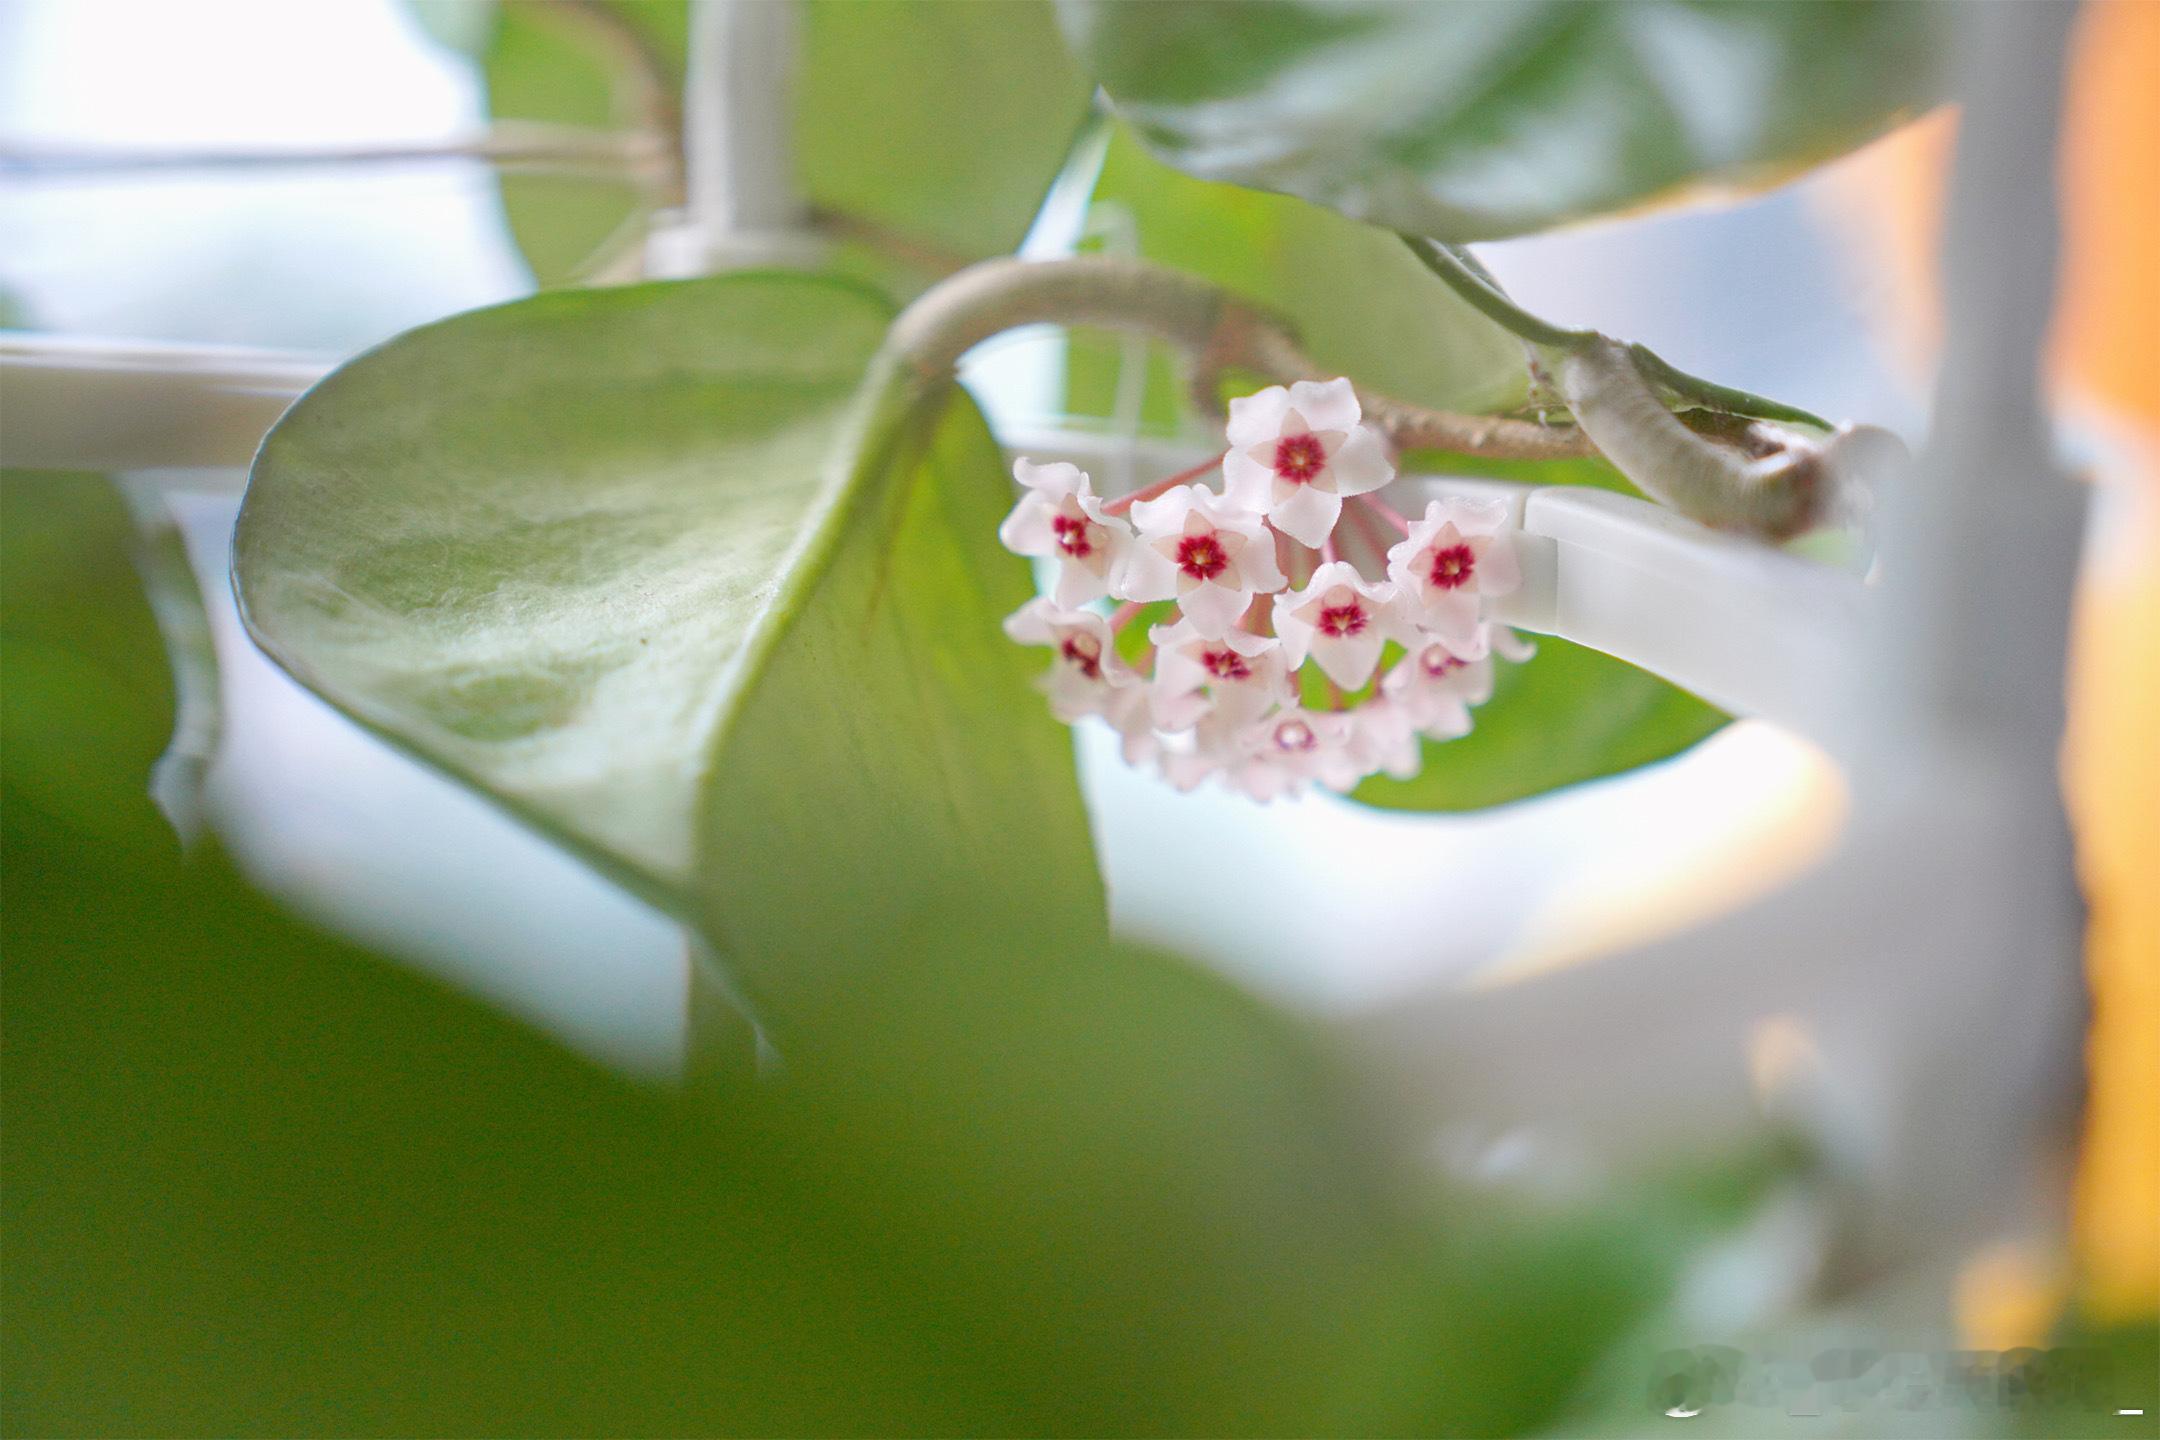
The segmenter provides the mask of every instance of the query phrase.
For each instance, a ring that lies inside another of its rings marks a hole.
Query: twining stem
[[[1595,336],[1595,332],[1561,328],[1517,306],[1467,250],[1424,237],[1403,235],[1404,242],[1422,263],[1467,302],[1511,333],[1534,344],[1570,350]]]
[[[889,335],[889,348],[927,380],[948,379],[961,357],[976,344],[1006,330],[1030,324],[1055,324],[1138,332],[1179,347],[1194,359],[1196,386],[1209,388],[1227,369],[1249,370],[1271,384],[1330,378],[1301,351],[1283,322],[1199,277],[1128,258],[1092,256],[1047,261],[991,260],[972,266],[930,289],[900,316]],[[1576,429],[1502,417],[1469,416],[1421,407],[1361,389],[1364,418],[1399,448],[1430,448],[1498,458],[1537,459],[1580,457],[1596,453]],[[1203,394],[1209,409],[1220,403]]]
[[[1805,410],[1683,372],[1638,342],[1626,346],[1637,370],[1650,381],[1683,400],[1693,400],[1706,407],[1726,414],[1808,426],[1823,430],[1831,429],[1829,422]]]
[[[1680,423],[1655,394],[1623,345],[1604,339],[1566,355],[1559,368],[1560,388],[1581,425],[1598,440],[1608,457],[1653,498],[1713,526],[1779,538],[1798,534],[1814,522],[1829,466],[1821,449],[1790,449],[1754,456],[1704,437]]]
[[[1596,331],[1559,327],[1519,307],[1467,249],[1420,236],[1403,235],[1403,240],[1415,256],[1435,275],[1472,306],[1521,339],[1568,355],[1608,341]],[[1832,428],[1827,421],[1800,408],[1686,373],[1638,343],[1625,348],[1644,378],[1681,400],[1727,414],[1809,426],[1826,431]]]
[[[1550,425],[1512,417],[1464,415],[1421,406],[1360,388],[1363,419],[1399,450],[1436,449],[1474,457],[1545,460],[1603,456],[1651,496],[1707,524],[1781,539],[1819,520],[1834,489],[1819,441],[1749,420],[1747,410],[1829,430],[1812,416],[1663,368],[1652,369],[1657,386],[1722,404],[1676,414],[1654,393],[1638,353],[1592,332],[1563,331],[1526,315],[1467,260],[1448,248],[1413,246],[1474,305],[1552,349],[1574,425]],[[1045,261],[991,260],[970,267],[934,286],[903,312],[888,335],[885,361],[907,369],[926,387],[949,383],[964,353],[994,335],[1031,323],[1103,328],[1149,335],[1180,348],[1192,359],[1195,400],[1218,412],[1221,377],[1236,369],[1276,384],[1325,379],[1279,318],[1199,277],[1129,258],[1094,256]],[[1667,477],[1657,467],[1677,462],[1685,472]],[[1600,411],[1595,426],[1583,408],[1587,401]]]

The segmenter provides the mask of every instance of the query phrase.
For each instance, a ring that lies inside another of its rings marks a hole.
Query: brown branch
[[[924,293],[895,323],[889,344],[927,379],[945,377],[972,346],[1010,328],[1045,323],[1143,333],[1177,347],[1192,359],[1196,381],[1207,388],[1203,408],[1219,411],[1213,387],[1227,368],[1248,370],[1272,384],[1329,378],[1300,350],[1284,322],[1200,277],[1135,260],[1107,256],[1046,261],[992,260],[967,268]],[[1573,458],[1597,453],[1580,431],[1506,417],[1466,415],[1432,409],[1362,389],[1359,396],[1368,420],[1400,448],[1432,448],[1496,458],[1532,459]]]
[[[1574,426],[1553,426],[1505,416],[1470,415],[1428,408],[1360,387],[1358,393],[1365,418],[1399,450],[1432,449],[1497,458],[1541,460],[1588,457],[1599,453],[1586,436]],[[1200,357],[1193,376],[1194,399],[1212,414],[1220,411],[1219,387],[1223,371],[1233,368],[1245,369],[1278,383],[1331,378],[1305,354],[1281,323],[1242,306],[1226,311],[1214,339]]]

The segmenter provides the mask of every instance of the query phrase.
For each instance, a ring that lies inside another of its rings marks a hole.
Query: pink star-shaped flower
[[[1351,713],[1286,709],[1240,728],[1232,743],[1232,757],[1224,767],[1225,783],[1262,802],[1297,794],[1316,781],[1340,792],[1352,788],[1368,771],[1356,753],[1357,727]]]
[[[1123,518],[1106,515],[1087,475],[1069,462],[1038,465],[1022,458],[1014,463],[1014,476],[1026,490],[999,529],[999,540],[1009,549],[1024,556],[1058,559],[1060,566],[1053,597],[1059,607],[1070,612],[1108,593],[1110,580],[1131,542],[1131,529]]]
[[[1058,719],[1070,723],[1091,714],[1103,714],[1114,722],[1129,721],[1132,707],[1144,694],[1139,677],[1116,655],[1114,636],[1103,616],[1089,611],[1066,611],[1047,599],[1035,598],[1004,621],[1007,636],[1021,643],[1051,647],[1055,656],[1052,668],[1039,683]]]
[[[1333,682],[1349,691],[1362,687],[1371,676],[1388,638],[1413,643],[1412,629],[1400,614],[1393,583],[1366,581],[1352,564],[1335,560],[1317,567],[1304,589],[1284,593],[1273,602],[1273,620],[1290,669],[1295,670],[1310,656]]]
[[[1124,599],[1147,602],[1175,599],[1184,617],[1203,638],[1220,638],[1234,627],[1256,593],[1279,591],[1285,582],[1275,560],[1274,541],[1256,515],[1230,505],[1202,486],[1189,485],[1134,505],[1131,513],[1138,535],[1112,588]]]
[[[1411,523],[1408,536],[1387,552],[1388,573],[1420,625],[1455,645],[1469,644],[1479,625],[1482,599],[1511,592],[1519,583],[1519,571],[1511,540],[1505,532],[1507,508],[1503,502],[1452,498],[1430,501],[1423,519]]]
[[[1172,625],[1151,627],[1149,635],[1158,652],[1153,686],[1155,718],[1162,729],[1174,731],[1190,728],[1209,718],[1228,725],[1251,720],[1292,699],[1289,675],[1279,639],[1234,630],[1213,638],[1205,635],[1188,619]]]
[[[1450,642],[1429,635],[1382,678],[1382,695],[1420,732],[1437,739],[1455,738],[1470,731],[1469,707],[1487,702],[1493,690],[1492,654],[1519,661],[1529,658],[1535,650],[1502,625],[1480,625],[1467,640]]]
[[[1278,385],[1230,402],[1224,468],[1227,494],[1236,502],[1266,517],[1277,529],[1310,547],[1319,548],[1334,529],[1345,498],[1379,489],[1395,477],[1379,435],[1363,425],[1360,405],[1348,379],[1319,382],[1300,381],[1287,388]]]

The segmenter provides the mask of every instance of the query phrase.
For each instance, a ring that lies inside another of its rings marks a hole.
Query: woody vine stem
[[[1574,424],[1438,411],[1359,387],[1365,418],[1397,451],[1430,449],[1471,457],[1543,460],[1603,456],[1654,499],[1709,526],[1776,539],[1799,533],[1835,513],[1842,463],[1882,445],[1880,431],[1835,433],[1802,412],[1693,380],[1643,352],[1592,332],[1547,328],[1537,352],[1554,363],[1558,392]],[[1143,333],[1178,348],[1189,359],[1192,396],[1205,412],[1220,414],[1222,380],[1231,371],[1249,372],[1271,385],[1326,378],[1279,317],[1198,277],[1135,259],[1086,257],[1047,261],[994,260],[972,266],[931,288],[902,314],[889,337],[890,352],[927,382],[942,382],[972,346],[1014,327],[1045,323]],[[1523,315],[1483,280],[1487,301]],[[1675,413],[1657,389],[1694,406]]]

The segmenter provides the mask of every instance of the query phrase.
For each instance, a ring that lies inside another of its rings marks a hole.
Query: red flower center
[[[1300,720],[1289,720],[1277,726],[1274,733],[1276,748],[1290,752],[1310,751],[1316,744],[1317,738],[1309,725]]]
[[[1087,557],[1095,549],[1090,534],[1092,527],[1085,517],[1058,515],[1053,517],[1051,523],[1057,546],[1063,554],[1076,558]]]
[[[1101,645],[1093,637],[1083,634],[1073,634],[1066,637],[1061,644],[1060,651],[1064,659],[1078,668],[1084,677],[1090,680],[1100,679],[1101,669]]]
[[[1210,580],[1221,574],[1227,567],[1227,556],[1223,546],[1213,533],[1183,536],[1177,544],[1176,563],[1184,573],[1198,580]]]
[[[1211,676],[1218,679],[1240,681],[1250,679],[1251,671],[1244,657],[1227,647],[1205,649],[1201,657],[1201,664]]]
[[[1439,590],[1453,590],[1471,582],[1475,568],[1475,556],[1470,546],[1463,542],[1434,550],[1428,574],[1429,583]]]
[[[1367,627],[1368,618],[1360,603],[1353,600],[1347,603],[1336,605],[1323,605],[1318,618],[1317,629],[1325,635],[1338,638],[1357,635]]]
[[[1430,678],[1440,679],[1467,663],[1438,645],[1427,648],[1420,656],[1421,667]]]
[[[1279,478],[1291,484],[1309,483],[1326,465],[1326,454],[1318,437],[1310,432],[1280,437],[1275,448],[1273,468]]]

